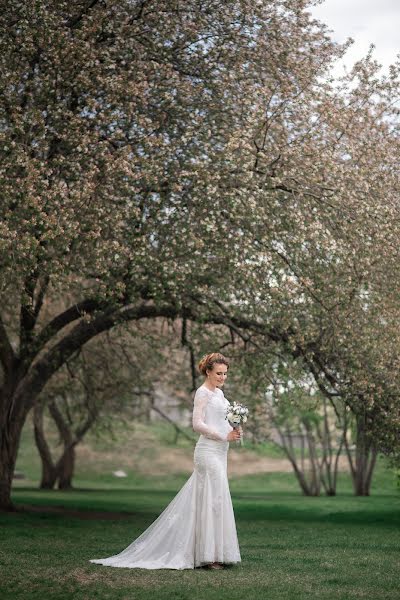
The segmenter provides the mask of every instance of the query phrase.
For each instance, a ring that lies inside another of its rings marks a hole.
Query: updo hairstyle
[[[212,353],[204,355],[198,364],[198,368],[201,374],[205,376],[207,375],[207,370],[210,372],[215,364],[222,364],[226,365],[229,370],[229,361],[225,356],[220,353],[216,352],[217,353]]]

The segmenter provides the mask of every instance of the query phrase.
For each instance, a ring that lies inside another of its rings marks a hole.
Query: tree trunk
[[[72,480],[74,472],[75,460],[75,445],[65,447],[64,452],[57,465],[57,469],[58,489],[63,490],[67,490],[72,489]]]
[[[64,417],[57,404],[57,402],[54,398],[48,405],[50,414],[56,425],[63,443],[63,451],[62,455],[58,461],[56,466],[58,485],[58,489],[72,489],[72,478],[74,473],[75,459],[75,446],[77,441],[70,425]]]
[[[39,402],[34,409],[34,418],[35,440],[42,463],[42,480],[40,486],[41,489],[52,489],[57,485],[58,489],[72,489],[72,479],[74,474],[76,451],[76,445],[80,443],[98,416],[98,410],[94,408],[90,411],[84,423],[73,429],[72,425],[64,415],[59,403],[66,399],[61,395],[56,398],[47,399],[47,402]],[[43,417],[46,406],[58,430],[62,442],[63,448],[62,453],[58,460],[53,459],[50,448],[47,442],[45,431],[43,425]]]
[[[300,486],[302,493],[306,496],[318,496],[320,492],[318,488],[313,484],[313,480],[308,481],[305,474],[304,463],[301,468],[299,467],[297,457],[296,459],[295,450],[293,444],[292,435],[290,430],[287,426],[284,434],[283,431],[275,420],[274,424],[278,431],[281,439],[282,447],[292,466],[296,478]]]
[[[354,493],[358,496],[369,496],[373,472],[375,467],[377,455],[377,451],[372,445],[368,437],[364,415],[356,415],[356,437],[355,444],[356,448],[355,457],[352,457],[346,435],[345,442],[345,448],[349,463],[352,478]]]
[[[299,448],[300,456],[298,456],[294,447],[292,433],[287,423],[284,430],[274,415],[273,411],[269,410],[269,417],[279,434],[281,442],[281,446],[290,462],[303,494],[307,496],[321,496],[321,485],[328,496],[336,496],[336,488],[338,464],[344,441],[344,433],[341,437],[339,446],[334,448],[332,441],[332,433],[329,428],[328,415],[325,409],[323,428],[319,426],[318,422],[314,423],[312,419],[303,416],[299,417],[296,430],[302,434]],[[320,448],[323,456],[319,457],[319,448]]]
[[[22,429],[26,418],[26,414],[13,414],[11,416],[4,411],[0,417],[1,434],[0,441],[0,510],[6,511],[15,510],[11,500],[11,489]],[[12,406],[12,401],[5,402],[3,397],[3,409],[7,406]]]
[[[50,450],[45,437],[43,426],[43,418],[44,408],[43,404],[39,402],[34,408],[34,437],[41,461],[42,472],[40,485],[40,489],[53,489],[56,483],[57,475],[57,470],[52,458]]]
[[[63,453],[55,464],[48,444],[45,435],[43,424],[43,417],[46,404],[39,402],[34,408],[34,429],[36,445],[41,459],[42,467],[42,476],[40,485],[40,489],[54,489],[57,484],[58,489],[65,490],[72,489],[72,480],[74,472],[75,462],[75,445],[79,440],[74,440],[73,432],[69,428],[57,406],[55,399],[48,403],[50,411],[50,416],[54,419],[63,442]]]
[[[353,484],[355,495],[360,496],[369,496],[373,472],[375,466],[377,455],[376,449],[372,447],[371,443],[368,438],[364,416],[359,414],[356,421],[356,432],[357,430],[356,446],[355,467],[352,473],[353,477]]]
[[[54,465],[50,464],[42,460],[42,470],[41,479],[39,487],[41,489],[54,489],[56,483],[57,477],[57,472]]]

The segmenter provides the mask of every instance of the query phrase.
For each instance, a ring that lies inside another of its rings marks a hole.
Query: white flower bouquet
[[[241,425],[247,421],[249,411],[248,408],[234,401],[233,404],[229,404],[227,408],[226,414],[226,418],[234,429],[239,429],[242,435]],[[240,445],[243,445],[243,440],[241,434],[240,441]]]

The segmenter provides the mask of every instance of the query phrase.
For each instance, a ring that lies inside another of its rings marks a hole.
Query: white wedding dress
[[[239,563],[241,559],[227,475],[227,454],[229,446],[227,436],[232,429],[225,417],[228,402],[221,389],[217,388],[212,392],[203,385],[197,389],[194,400],[193,421],[193,429],[201,434],[194,450],[194,470],[189,479],[170,503],[159,516],[141,535],[119,554],[104,559],[93,559],[89,562],[116,567],[152,569],[191,569],[210,563],[216,562],[228,564]]]

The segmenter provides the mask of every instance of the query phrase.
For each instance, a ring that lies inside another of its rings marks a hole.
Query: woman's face
[[[217,363],[213,365],[212,370],[207,370],[207,381],[212,385],[216,387],[221,387],[224,385],[227,375],[228,367],[224,364]]]

